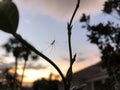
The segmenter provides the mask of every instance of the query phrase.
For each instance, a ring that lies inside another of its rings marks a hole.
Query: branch
[[[80,0],[78,0],[76,6],[75,10],[74,11],[69,24],[71,25],[69,26],[71,26],[76,13],[80,5]]]
[[[81,0],[78,0],[76,6],[76,7],[70,20],[70,21],[67,26],[68,34],[68,43],[69,51],[70,61],[70,65],[66,75],[66,81],[67,89],[65,90],[69,90],[70,88],[72,77],[72,67],[74,62],[76,58],[76,53],[73,58],[72,53],[71,37],[72,25],[72,23],[74,18],[79,7],[80,1]],[[74,60],[74,61],[73,62],[73,60]]]
[[[76,7],[70,20],[70,22],[69,22],[67,27],[68,31],[68,42],[69,50],[70,60],[70,64],[73,64],[71,63],[72,61],[72,50],[71,41],[71,37],[72,25],[73,20],[78,9],[80,4],[80,0],[78,0],[76,6]]]

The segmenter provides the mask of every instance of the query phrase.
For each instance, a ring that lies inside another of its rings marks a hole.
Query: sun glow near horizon
[[[60,76],[57,71],[50,65],[45,69],[41,69],[37,70],[33,69],[27,69],[26,68],[24,77],[23,81],[23,85],[30,86],[31,86],[34,81],[39,79],[46,78],[44,79],[49,79],[50,74],[52,73],[56,75]],[[89,61],[91,62],[86,61],[80,62],[78,62],[76,61],[73,66],[73,71],[74,73],[79,71],[89,66],[98,62],[100,61],[95,59],[98,59],[98,57],[95,57],[94,61],[95,60],[94,62]],[[65,75],[67,71],[69,64],[69,62],[67,61],[61,61],[57,62],[58,67],[59,66],[63,73]],[[19,69],[18,72],[19,75],[23,74],[22,73],[22,69]],[[61,77],[59,77],[58,81],[59,80],[61,80]]]
[[[42,78],[48,78],[49,72],[48,72],[45,70],[38,70],[30,69],[26,69],[24,75],[23,83],[24,82],[30,82],[31,83],[36,80]],[[18,69],[18,74],[21,75],[23,70],[21,68],[19,71]]]
[[[44,60],[40,58],[41,59],[36,62],[32,62],[28,61],[25,71],[24,75],[23,84],[25,86],[31,86],[33,83],[35,81],[42,78],[49,79],[49,77],[51,73],[56,74],[54,75],[60,76],[59,74],[55,69],[54,67]],[[88,57],[84,60],[79,60],[83,58],[77,58],[77,59],[73,66],[73,71],[74,73],[79,71],[87,67],[96,63],[100,61],[99,53],[100,52],[96,51],[96,49],[92,49],[92,55],[89,56],[89,59]],[[54,57],[54,60],[53,60],[63,73],[65,76],[67,71],[68,70],[69,64],[69,59],[64,57]],[[23,69],[23,64],[24,66],[23,62],[20,61],[18,65],[18,69],[17,72],[20,77],[21,77]],[[6,62],[9,61],[9,62],[12,61],[11,64],[12,62],[12,67],[13,67],[11,71],[11,73],[14,73],[14,58],[10,57],[12,58],[8,58],[7,56],[6,61]],[[35,67],[39,67],[39,68],[36,68],[29,65],[35,65],[37,64],[39,65]],[[45,68],[41,68],[38,66],[41,66],[42,65],[46,67]],[[61,78],[59,77],[58,80],[61,80]],[[62,54],[64,53],[61,50]],[[88,51],[83,50],[86,52]],[[86,53],[85,53],[86,55],[88,54]],[[60,54],[60,51],[59,52]]]

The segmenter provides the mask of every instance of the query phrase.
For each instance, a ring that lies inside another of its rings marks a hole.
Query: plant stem
[[[23,70],[22,74],[21,83],[20,83],[22,87],[22,85],[24,77],[25,67],[26,69],[27,60],[25,60]]]
[[[76,6],[76,7],[70,20],[70,23],[69,21],[67,28],[68,26],[68,43],[69,51],[70,61],[70,65],[72,65],[72,58],[73,60],[72,56],[72,52],[71,39],[72,27],[72,23],[76,13],[77,13],[78,7],[79,9],[80,0],[78,0]]]
[[[18,60],[19,59],[15,58],[15,71],[14,75],[15,79],[17,76],[17,72]]]
[[[69,25],[72,26],[72,23],[76,13],[78,9],[80,4],[80,0],[77,0],[77,2],[76,7],[70,20],[70,21]]]
[[[18,90],[17,82],[16,78],[17,80],[17,71],[18,67],[17,69],[18,64],[18,60],[16,56],[15,59],[15,67],[14,80],[14,89],[17,90]]]
[[[30,44],[22,38],[19,34],[15,33],[13,33],[13,36],[17,39],[23,44],[26,46],[38,55],[44,59],[52,65],[58,72],[62,78],[64,84],[64,88],[66,88],[66,83],[65,78],[63,74],[57,65],[50,59],[46,56],[40,52]]]
[[[68,34],[68,45],[69,51],[70,65],[66,75],[66,80],[67,90],[69,90],[71,85],[72,77],[72,73],[73,75],[72,70],[72,66],[75,60],[76,56],[76,53],[73,59],[72,50],[71,40],[72,28],[72,23],[76,13],[79,7],[80,1],[81,0],[78,0],[77,5],[76,3],[76,7],[70,20],[70,21],[67,26]]]

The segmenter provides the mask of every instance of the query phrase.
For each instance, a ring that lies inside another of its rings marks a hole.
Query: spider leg
[[[48,54],[49,56],[52,52],[54,48],[54,45],[51,45],[50,52],[49,50]]]

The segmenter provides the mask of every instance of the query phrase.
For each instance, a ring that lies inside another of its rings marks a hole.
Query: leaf
[[[87,21],[87,17],[84,13],[80,19],[80,22],[86,22]]]
[[[0,29],[5,32],[10,33],[16,33],[18,25],[19,17],[18,9],[17,8],[15,4],[8,0],[4,0],[0,2]]]
[[[106,1],[104,7],[103,11],[109,14],[112,12],[112,2],[110,1]]]

